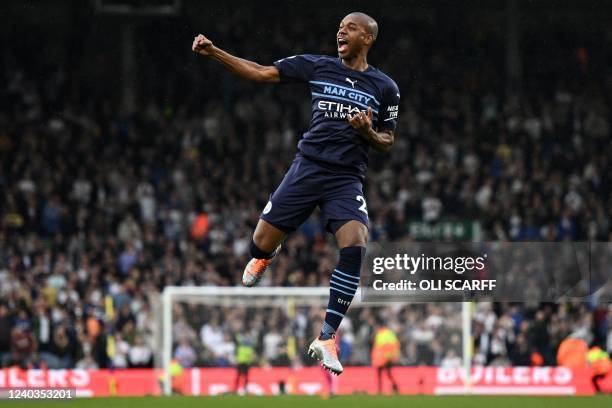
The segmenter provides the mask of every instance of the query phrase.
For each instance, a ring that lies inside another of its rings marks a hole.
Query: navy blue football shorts
[[[356,220],[368,227],[368,215],[361,177],[348,170],[320,162],[311,160],[298,154],[281,183],[271,196],[260,217],[274,226],[286,232],[291,232],[295,230],[311,215],[315,208],[319,206],[323,217],[323,221],[327,230],[334,233],[345,223],[351,220]]]

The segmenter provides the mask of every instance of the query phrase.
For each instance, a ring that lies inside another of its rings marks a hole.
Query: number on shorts
[[[359,207],[359,210],[363,212],[367,215],[368,214],[366,202],[364,197],[360,195],[357,195],[355,199],[363,204]]]

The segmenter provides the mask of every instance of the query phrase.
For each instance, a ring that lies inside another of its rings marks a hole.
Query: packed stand
[[[286,308],[252,305],[247,307],[207,306],[189,302],[176,302],[174,308],[172,337],[176,345],[173,357],[184,367],[204,366],[227,367],[236,365],[236,350],[240,342],[236,337],[245,335],[254,351],[253,366],[309,366],[317,363],[304,353],[310,341],[318,334],[324,311],[322,307],[297,307],[295,315],[292,319]],[[474,309],[472,344],[473,363],[478,365],[519,366],[556,365],[557,351],[562,341],[568,337],[581,339],[588,343],[598,342],[596,336],[603,336],[610,349],[612,337],[604,332],[593,333],[594,320],[602,319],[601,325],[608,328],[612,322],[612,309],[606,313],[606,309],[594,314],[582,303],[550,304],[546,306],[481,302]],[[348,365],[369,365],[371,361],[371,350],[377,330],[385,326],[397,334],[401,348],[400,359],[397,364],[406,366],[433,365],[448,368],[462,367],[462,336],[461,303],[428,304],[397,305],[386,307],[369,307],[365,304],[352,308],[340,327],[338,338],[341,360]]]

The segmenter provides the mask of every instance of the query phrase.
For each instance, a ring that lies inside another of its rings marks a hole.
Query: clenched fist
[[[203,35],[199,34],[199,35],[195,37],[192,46],[193,51],[204,56],[208,56],[212,54],[213,46],[212,42]]]
[[[360,112],[354,115],[347,114],[348,121],[352,126],[355,129],[364,136],[369,134],[369,133],[372,128],[373,113],[371,107],[368,107],[367,114]]]

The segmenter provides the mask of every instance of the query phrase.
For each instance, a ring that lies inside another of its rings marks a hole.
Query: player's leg
[[[366,226],[362,222],[354,220],[350,220],[340,227],[335,234],[339,249],[339,258],[338,263],[331,275],[330,284],[330,295],[324,323],[319,338],[325,340],[332,338],[338,328],[352,301],[359,284],[361,267],[366,248],[368,231]]]
[[[338,358],[335,340],[335,334],[352,301],[358,287],[361,266],[365,252],[367,240],[367,228],[362,221],[350,220],[336,223],[336,226],[342,224],[335,233],[340,251],[338,264],[331,274],[330,285],[330,294],[325,317],[319,337],[312,342],[309,348],[309,353],[312,357],[322,361],[324,367],[338,376],[344,370]],[[330,229],[334,229],[333,222]]]
[[[360,272],[366,249],[368,234],[368,217],[360,182],[352,182],[347,183],[336,188],[330,196],[329,200],[322,206],[324,215],[327,220],[327,229],[334,234],[339,248],[339,258],[337,266],[331,273],[330,286],[330,295],[324,323],[319,338],[323,340],[333,337],[352,301],[360,280]]]
[[[244,269],[242,281],[245,286],[255,286],[262,278],[264,273],[271,263],[287,233],[264,220],[260,218],[254,232],[250,247],[250,254],[252,258]]]
[[[368,228],[363,224],[363,220],[350,220],[345,222],[341,222],[342,225],[336,230],[335,236],[339,249],[341,250],[345,248],[354,247],[364,248],[367,246],[368,232]],[[331,222],[333,228],[334,221]]]
[[[260,219],[254,231],[252,240],[259,254],[264,258],[269,254],[273,253],[287,236],[288,233],[276,227],[263,219]]]
[[[294,231],[313,211],[319,198],[319,193],[311,177],[314,170],[297,159],[293,163],[280,185],[271,196],[261,215],[253,236],[250,248],[251,259],[245,268],[242,279],[244,286],[254,286],[258,284],[278,251],[280,245],[288,233]]]
[[[340,176],[328,183],[324,201],[321,206],[327,229],[335,235],[340,250],[338,264],[331,273],[330,286],[330,294],[324,322],[319,337],[313,341],[309,349],[310,355],[322,361],[324,366],[336,374],[340,374],[343,369],[337,355],[334,337],[336,332],[352,301],[359,284],[361,267],[365,254],[368,232],[368,218],[360,180],[344,176]]]

